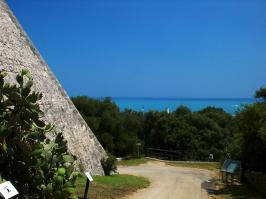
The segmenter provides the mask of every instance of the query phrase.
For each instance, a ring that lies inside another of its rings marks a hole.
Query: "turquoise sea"
[[[131,109],[137,111],[143,111],[156,110],[160,111],[169,109],[170,111],[174,111],[178,107],[182,105],[189,107],[193,111],[197,111],[202,109],[208,106],[219,107],[217,108],[222,108],[227,112],[233,115],[235,114],[235,112],[243,107],[243,105],[253,103],[257,100],[250,98],[238,98],[234,99],[224,98],[225,99],[202,98],[196,99],[198,98],[113,98],[112,100],[119,106],[120,110]]]

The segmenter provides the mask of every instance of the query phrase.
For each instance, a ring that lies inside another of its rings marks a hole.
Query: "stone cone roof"
[[[45,113],[45,117],[44,120],[55,125],[59,132],[62,132],[65,139],[67,140],[69,152],[77,157],[78,160],[85,169],[95,175],[103,175],[103,170],[101,164],[101,160],[106,154],[103,148],[93,133],[75,107],[70,99],[37,50],[7,5],[4,0],[0,0],[0,68],[10,73],[10,81],[14,81],[14,77],[24,68],[28,68],[33,78],[34,82],[33,89],[36,91],[42,92],[44,96],[41,102],[42,109]]]

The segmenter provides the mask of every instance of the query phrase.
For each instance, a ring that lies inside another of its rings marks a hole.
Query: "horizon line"
[[[112,99],[185,99],[183,100],[190,99],[211,99],[216,100],[214,99],[220,100],[225,99],[223,100],[230,99],[238,99],[249,100],[253,100],[257,98],[253,97],[131,97],[125,96],[127,97],[115,96],[96,96],[80,95],[75,95],[77,96],[72,96],[70,97],[85,96],[96,99],[102,99],[110,97]]]

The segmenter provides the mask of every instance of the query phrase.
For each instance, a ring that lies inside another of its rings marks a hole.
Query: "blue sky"
[[[80,95],[86,95],[94,97],[107,96],[120,97],[252,97],[256,89],[266,84],[266,0],[137,0],[18,0],[6,0],[14,13],[65,89],[71,96]]]

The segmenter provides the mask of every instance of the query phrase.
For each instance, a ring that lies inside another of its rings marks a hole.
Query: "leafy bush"
[[[110,176],[112,172],[116,172],[117,171],[117,167],[116,163],[117,161],[115,157],[116,156],[114,156],[110,154],[109,154],[107,158],[102,159],[101,162],[105,175]]]
[[[266,173],[266,161],[265,157],[266,151],[266,101],[261,103],[257,103],[250,105],[244,107],[243,110],[236,115],[235,120],[236,125],[234,131],[237,136],[234,140],[231,145],[232,145],[231,149],[233,152],[237,150],[241,151],[237,154],[242,161],[242,166],[244,170],[250,170],[255,171],[262,172]]]
[[[11,181],[18,190],[20,194],[21,198],[56,198],[60,199],[67,198],[76,198],[75,182],[79,173],[75,171],[75,158],[71,155],[67,153],[66,142],[64,141],[61,133],[56,134],[54,127],[46,123],[41,119],[44,115],[40,108],[38,102],[42,97],[41,93],[31,91],[33,80],[28,71],[24,69],[16,78],[17,84],[5,83],[6,72],[0,71],[0,179],[4,181],[7,180]],[[54,134],[55,139],[51,140],[46,137],[46,133]]]

